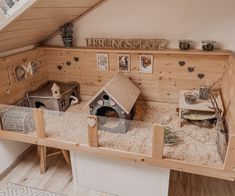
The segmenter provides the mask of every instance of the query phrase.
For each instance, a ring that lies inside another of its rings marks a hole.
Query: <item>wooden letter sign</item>
[[[87,38],[87,47],[98,48],[105,48],[124,49],[153,49],[151,50],[165,49],[167,45],[167,40],[163,39],[129,39],[109,38],[111,39],[105,38]]]

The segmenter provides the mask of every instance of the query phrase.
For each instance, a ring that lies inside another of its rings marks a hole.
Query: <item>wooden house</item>
[[[128,129],[129,125],[129,121],[120,121],[117,125],[109,127],[105,127],[107,119],[102,117],[116,118],[121,119],[132,120],[134,116],[135,104],[140,93],[140,90],[126,77],[120,74],[118,74],[111,79],[88,103],[90,110],[91,115],[101,116],[100,121],[104,121],[99,123],[99,129],[101,130],[106,129],[113,132],[118,132],[125,133]]]
[[[36,190],[43,195],[51,194],[74,195],[101,195],[140,196],[144,195],[153,196],[216,195],[229,196],[235,195],[234,181],[235,177],[235,76],[235,57],[233,20],[235,3],[231,1],[225,2],[221,0],[193,1],[179,0],[174,1],[148,0],[144,1],[128,0],[2,0],[0,4],[0,155],[0,195],[13,190],[24,190],[23,196]]]

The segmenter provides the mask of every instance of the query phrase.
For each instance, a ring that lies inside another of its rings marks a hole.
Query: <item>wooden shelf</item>
[[[173,49],[157,50],[145,50],[125,49],[110,49],[98,48],[78,47],[67,48],[63,47],[55,46],[40,46],[36,48],[50,50],[73,51],[88,51],[93,52],[91,51],[98,52],[104,52],[127,53],[129,52],[134,53],[139,53],[144,54],[142,53],[149,54],[167,54],[172,55],[170,54],[187,55],[200,55],[219,56],[229,56],[233,54],[233,51],[229,50],[224,50],[206,51],[195,49],[185,51],[177,49]]]

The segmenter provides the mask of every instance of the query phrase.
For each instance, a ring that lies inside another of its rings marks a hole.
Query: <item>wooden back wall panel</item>
[[[48,79],[47,76],[47,70],[44,58],[44,51],[35,49],[33,50],[32,50],[15,55],[3,58],[0,59],[0,79],[1,77],[0,86],[0,103],[3,104],[12,104],[16,102],[23,97],[24,97],[26,92],[37,88],[44,82]],[[33,76],[31,76],[22,81],[16,81],[15,77],[14,76],[14,67],[18,66],[23,64],[27,66],[27,64],[31,61],[35,61],[39,63],[38,72]]]
[[[103,86],[117,71],[117,54],[129,54],[131,57],[131,73],[124,73],[138,86],[141,91],[141,100],[156,101],[169,102],[178,103],[179,90],[184,89],[192,89],[200,87],[202,85],[211,85],[213,81],[217,81],[224,73],[228,67],[228,55],[224,54],[216,55],[208,53],[178,53],[151,51],[125,51],[84,49],[71,49],[43,48],[46,52],[46,61],[48,69],[48,75],[49,79],[57,80],[66,82],[73,81],[79,82],[81,86],[81,95],[94,96]],[[154,54],[154,67],[153,74],[139,73],[139,54]],[[109,71],[98,71],[96,64],[96,53],[109,53]],[[198,74],[204,74],[204,79],[198,79]],[[193,67],[195,71],[193,72],[188,71],[188,67]],[[184,61],[185,65],[180,67],[179,63],[180,61]],[[79,57],[79,61],[75,62],[74,57]],[[221,82],[216,86],[221,88]]]

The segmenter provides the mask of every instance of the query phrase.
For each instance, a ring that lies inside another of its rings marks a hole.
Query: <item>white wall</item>
[[[170,42],[169,48],[173,48],[178,46],[178,40],[184,38],[195,40],[197,43],[197,47],[200,47],[201,40],[210,39],[220,42],[223,48],[235,50],[235,0],[108,0],[107,2],[75,24],[75,45],[85,45],[85,38],[90,37],[108,37],[135,38],[167,38]],[[62,44],[59,36],[49,42],[49,44],[60,45]]]
[[[26,144],[17,142],[5,141],[1,140],[0,143],[0,157],[1,155],[0,164],[0,174],[8,168],[17,158],[17,157],[29,147],[29,144]]]

